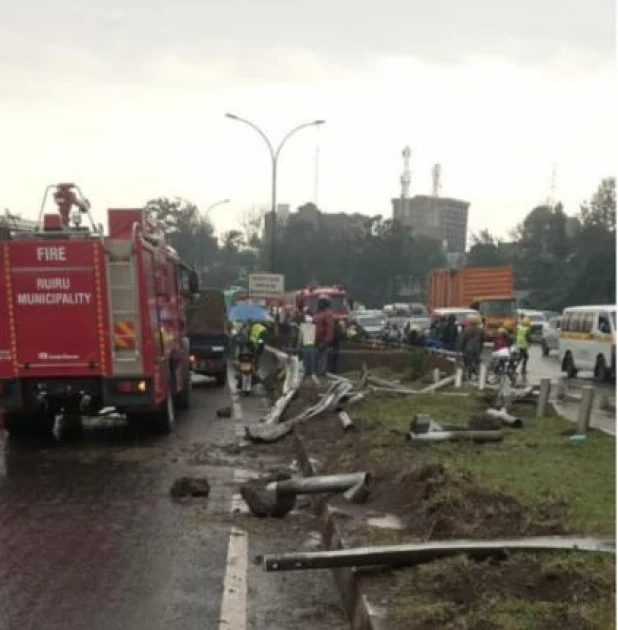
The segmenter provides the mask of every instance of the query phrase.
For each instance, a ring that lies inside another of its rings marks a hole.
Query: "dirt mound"
[[[431,464],[395,473],[376,474],[374,487],[369,502],[376,509],[398,515],[406,524],[406,530],[426,540],[466,538],[478,539],[530,535],[548,535],[564,533],[561,522],[565,507],[558,504],[546,504],[543,510],[533,517],[516,498],[481,486],[472,476],[466,474],[455,476],[442,464]]]

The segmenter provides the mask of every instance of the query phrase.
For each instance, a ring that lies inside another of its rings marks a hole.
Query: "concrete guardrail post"
[[[457,366],[455,372],[455,389],[456,387],[458,389],[462,387],[463,377],[463,369],[461,366]]]
[[[579,434],[584,435],[586,434],[590,426],[590,419],[591,417],[594,399],[594,388],[590,386],[582,387],[582,398],[579,409],[578,420],[578,430]]]
[[[481,363],[479,371],[479,389],[480,391],[484,391],[486,387],[487,377],[487,366],[483,363]]]
[[[540,389],[537,404],[536,416],[540,418],[546,415],[551,389],[551,378],[542,378],[540,381]]]

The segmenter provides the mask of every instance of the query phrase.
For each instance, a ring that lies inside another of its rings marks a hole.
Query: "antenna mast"
[[[432,197],[439,197],[441,190],[441,164],[435,164],[432,169],[432,180],[433,184],[432,189]]]
[[[410,162],[411,151],[408,145],[403,149],[402,153],[404,165],[404,170],[400,178],[401,186],[401,199],[408,199],[410,190],[411,179]]]
[[[550,192],[549,196],[546,201],[546,205],[552,209],[554,209],[555,205],[556,178],[557,172],[557,165],[555,162],[552,166],[552,171],[550,183]]]

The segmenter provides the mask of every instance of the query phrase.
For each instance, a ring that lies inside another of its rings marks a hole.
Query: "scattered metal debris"
[[[433,442],[456,441],[493,442],[497,442],[503,440],[503,435],[501,430],[492,431],[486,430],[480,430],[461,429],[463,430],[439,431],[431,431],[424,433],[409,433],[406,439],[415,442]]]
[[[513,416],[507,412],[506,408],[503,408],[499,410],[493,409],[489,409],[484,412],[486,417],[498,420],[504,425],[516,428],[523,428],[524,424],[522,419],[517,417]]]
[[[443,388],[454,383],[455,381],[455,376],[453,375],[447,377],[424,388],[417,393],[421,393],[419,394],[431,393]]]
[[[537,537],[484,541],[458,540],[387,546],[365,547],[340,550],[276,554],[261,556],[260,561],[265,571],[279,571],[369,566],[411,566],[462,553],[477,558],[489,557],[509,551],[577,551],[615,554],[615,539],[574,537],[568,537]]]
[[[219,408],[216,413],[217,417],[220,418],[230,418],[232,415],[232,410],[231,406],[227,406],[225,407]]]
[[[188,477],[181,477],[175,481],[170,490],[170,495],[174,498],[197,497],[208,497],[210,490],[210,485],[208,481],[205,477],[196,478]]]
[[[280,439],[290,432],[295,424],[314,418],[328,411],[332,411],[338,408],[341,399],[348,395],[353,387],[352,383],[348,381],[335,381],[331,385],[320,401],[311,407],[306,409],[295,417],[287,421],[275,425],[271,424],[254,424],[246,426],[245,429],[247,439],[256,442],[273,442]]]
[[[266,485],[266,490],[274,492],[278,495],[299,494],[316,494],[334,492],[342,492],[359,485],[366,486],[371,482],[371,475],[368,473],[356,473],[322,476],[295,478],[278,481],[272,481]]]

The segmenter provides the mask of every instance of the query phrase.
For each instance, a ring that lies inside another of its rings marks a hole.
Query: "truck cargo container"
[[[515,296],[514,275],[512,266],[502,266],[500,267],[488,267],[453,269],[441,269],[432,271],[429,280],[429,308],[431,312],[439,308],[471,308],[479,311],[483,319],[486,337],[493,340],[499,329],[504,328],[511,333],[515,331],[517,324],[517,302]]]

